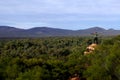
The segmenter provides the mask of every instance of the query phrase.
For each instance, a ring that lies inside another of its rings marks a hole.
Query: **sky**
[[[28,29],[34,27],[49,27],[67,29],[76,30],[80,29],[84,29],[94,27],[101,27],[107,29],[113,28],[114,29],[119,29],[120,31],[120,0],[0,0],[0,26],[5,25],[19,28]]]

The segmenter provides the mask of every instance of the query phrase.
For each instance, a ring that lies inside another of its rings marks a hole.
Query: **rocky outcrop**
[[[85,53],[84,51],[84,55],[90,54],[94,51],[97,46],[98,45],[94,43],[92,44],[87,47]]]

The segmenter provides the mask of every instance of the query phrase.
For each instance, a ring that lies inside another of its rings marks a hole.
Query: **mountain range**
[[[77,30],[73,30],[61,29],[57,28],[43,27],[36,27],[28,29],[21,29],[9,26],[0,26],[0,37],[47,37],[62,36],[90,36],[91,33],[96,32],[97,32],[102,35],[107,36],[113,36],[118,35],[120,34],[120,30],[109,29],[107,30],[103,28],[99,27],[94,27],[86,29]]]

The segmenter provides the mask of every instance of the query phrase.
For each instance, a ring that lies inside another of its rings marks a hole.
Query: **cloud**
[[[0,11],[5,13],[5,12],[13,14],[28,14],[45,13],[51,13],[58,14],[71,13],[88,14],[120,14],[119,8],[120,6],[120,1],[118,0],[28,0],[30,1],[22,0],[2,0],[4,1],[0,1]],[[112,12],[109,12],[110,11]]]
[[[25,25],[32,26],[44,26],[42,25],[51,26],[60,26],[58,27],[64,26],[62,27],[69,26],[77,26],[80,24],[85,27],[91,24],[95,25],[104,24],[108,25],[107,23],[111,24],[112,25],[118,25],[116,22],[120,21],[120,9],[119,11],[120,4],[120,0],[28,0],[1,0],[0,3],[0,24],[4,24],[25,26]],[[113,20],[113,24],[112,22]]]

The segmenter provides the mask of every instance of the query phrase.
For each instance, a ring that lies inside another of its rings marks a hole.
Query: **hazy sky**
[[[0,25],[7,25],[20,28],[25,28],[38,27],[45,26],[57,28],[70,29],[76,30],[77,29],[83,29],[98,26],[102,27],[106,29],[110,28],[119,29],[120,29],[120,0],[0,0]]]

